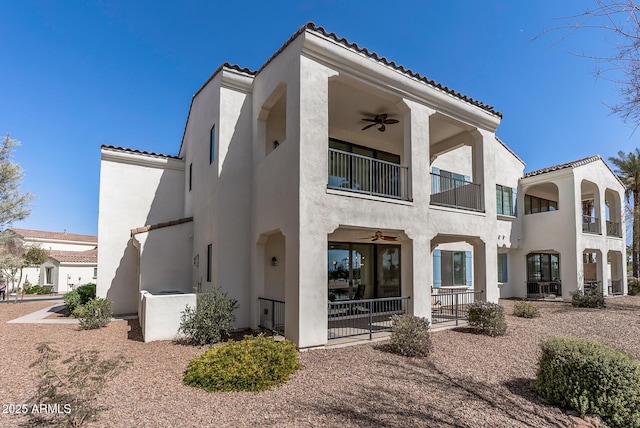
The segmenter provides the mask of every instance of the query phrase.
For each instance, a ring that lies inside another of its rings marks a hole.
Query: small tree
[[[23,193],[20,192],[20,185],[24,175],[22,168],[18,164],[13,162],[13,153],[15,148],[20,145],[20,142],[11,138],[9,133],[0,141],[0,230],[3,230],[14,222],[25,219],[29,215],[30,211],[29,205],[35,196],[29,192]]]
[[[11,281],[13,291],[16,292],[14,302],[17,301],[19,291],[23,276],[23,268],[31,266],[39,266],[45,262],[49,252],[37,246],[29,247],[25,247],[24,242],[20,236],[10,230],[5,230],[0,236],[0,270],[7,281]]]

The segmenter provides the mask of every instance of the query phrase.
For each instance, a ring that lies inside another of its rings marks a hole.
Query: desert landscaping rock
[[[182,379],[187,363],[206,349],[165,342],[142,343],[137,320],[118,320],[99,330],[83,331],[70,324],[7,324],[11,320],[50,306],[52,302],[28,302],[0,306],[0,347],[3,356],[0,368],[0,394],[3,404],[23,404],[33,394],[36,383],[30,364],[37,358],[36,345],[43,341],[53,342],[55,347],[67,353],[77,349],[96,349],[105,357],[122,353],[132,362],[131,366],[108,385],[98,402],[104,409],[90,427],[251,427],[255,426],[314,427],[334,426],[347,427],[544,427],[595,426],[596,419],[581,419],[540,402],[531,388],[537,365],[539,341],[549,336],[570,335],[598,340],[640,359],[640,296],[609,299],[607,310],[572,308],[569,303],[535,302],[541,313],[541,318],[527,319],[511,316],[514,301],[500,301],[506,307],[508,330],[504,337],[478,336],[459,329],[433,332],[435,352],[425,359],[411,359],[383,352],[378,344],[366,344],[352,347],[303,352],[299,354],[304,367],[283,387],[260,393],[210,393],[183,385]],[[0,427],[17,427],[27,422],[23,416],[0,414]]]

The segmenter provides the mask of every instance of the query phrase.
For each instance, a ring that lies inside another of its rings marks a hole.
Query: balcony
[[[411,200],[411,190],[409,174],[409,168],[395,163],[330,148],[329,155],[328,188],[394,199]]]
[[[607,234],[608,236],[612,236],[621,238],[622,236],[622,231],[621,224],[618,222],[612,222],[607,220],[606,222]]]
[[[483,211],[482,194],[481,185],[456,178],[444,176],[439,174],[431,173],[432,179],[432,185],[431,204],[462,209],[479,212]]]
[[[562,291],[561,282],[557,280],[547,281],[533,281],[529,280],[531,281],[527,281],[527,298],[540,298],[544,299],[549,298],[554,299],[562,296]]]
[[[600,223],[599,218],[585,215],[582,215],[582,229],[583,233],[600,234]]]

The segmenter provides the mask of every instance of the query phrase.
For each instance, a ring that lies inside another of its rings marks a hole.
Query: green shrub
[[[430,335],[430,323],[428,319],[409,315],[395,315],[391,317],[392,323],[392,327],[389,346],[389,351],[408,357],[425,357],[434,350]]]
[[[64,294],[63,298],[65,303],[65,316],[72,316],[75,310],[81,303],[81,299],[80,295],[77,290],[74,290]]]
[[[238,306],[237,301],[233,299],[227,299],[227,293],[222,292],[219,288],[215,287],[206,294],[198,295],[196,308],[187,306],[182,313],[180,326],[178,332],[179,335],[184,335],[187,341],[192,344],[200,346],[220,342],[222,339],[227,337],[235,319],[233,312]]]
[[[634,296],[638,294],[640,294],[640,279],[632,277],[627,278],[628,290],[628,294],[632,296]]]
[[[533,318],[540,317],[540,312],[536,306],[529,302],[520,301],[515,303],[513,313],[514,316],[526,318]]]
[[[78,306],[73,313],[74,316],[79,319],[81,329],[95,329],[106,326],[112,317],[111,301],[103,298],[97,298],[88,301],[86,304]]]
[[[296,346],[287,340],[276,342],[272,339],[262,335],[255,337],[247,336],[242,340],[237,342],[232,340],[225,344],[211,348],[201,355],[190,361],[184,377],[184,383],[191,386],[202,388],[208,391],[261,391],[283,384],[291,374],[298,370],[301,366],[297,358]]]
[[[603,292],[594,287],[595,288],[591,288],[584,292],[581,290],[571,293],[572,302],[572,306],[577,307],[595,308],[602,309],[606,308],[606,304]]]
[[[37,294],[40,287],[37,284],[32,286],[30,282],[28,280],[24,282],[23,287],[25,294]]]
[[[469,325],[475,329],[476,333],[492,336],[503,336],[506,332],[507,327],[504,312],[504,308],[498,304],[480,301],[470,304],[468,312],[468,319]]]
[[[548,339],[541,344],[542,351],[534,387],[541,398],[546,402],[567,409],[573,409],[583,414],[596,414],[616,426],[636,428],[640,427],[640,362],[617,350],[595,341],[572,337],[554,337]]]
[[[80,305],[83,305],[92,299],[95,299],[96,295],[96,284],[85,284],[77,287],[75,291],[77,291],[80,297]]]

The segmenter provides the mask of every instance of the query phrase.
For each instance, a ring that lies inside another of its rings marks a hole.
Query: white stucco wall
[[[139,242],[139,254],[140,278],[139,286],[141,290],[145,290],[153,294],[169,290],[192,294],[195,285],[191,279],[192,267],[192,255],[193,223],[189,222],[177,225],[165,227],[138,234],[133,238]]]
[[[165,340],[175,340],[180,324],[181,315],[187,306],[192,307],[196,307],[197,295],[191,294],[154,295],[143,289],[139,294],[140,307],[139,308],[139,320],[144,340],[146,342]]]
[[[99,244],[98,261],[97,295],[113,300],[113,310],[115,314],[134,313],[137,309],[138,294],[137,281],[138,274],[137,251],[130,242],[130,230],[137,227],[183,218],[184,163],[182,160],[138,154],[103,148],[101,161],[98,227]]]

